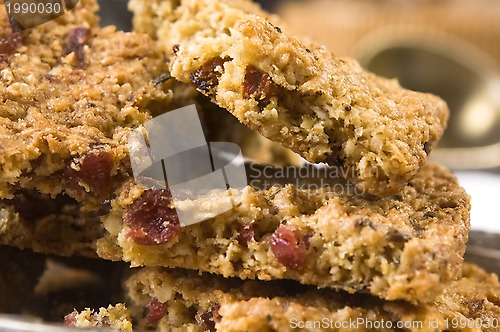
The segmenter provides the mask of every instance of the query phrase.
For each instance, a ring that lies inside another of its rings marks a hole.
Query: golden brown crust
[[[290,150],[285,148],[281,145],[266,138],[242,124],[233,116],[228,112],[211,103],[208,99],[199,94],[196,100],[198,109],[203,115],[204,130],[206,130],[208,142],[231,142],[236,144],[240,147],[242,155],[245,159],[255,161],[263,164],[276,165],[300,165],[304,163],[302,158],[298,155]],[[177,92],[174,88],[174,99]]]

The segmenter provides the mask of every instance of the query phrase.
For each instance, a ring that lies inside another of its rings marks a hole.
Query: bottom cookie
[[[128,310],[124,304],[118,304],[114,306],[111,305],[106,308],[100,308],[97,313],[90,309],[86,309],[80,312],[75,311],[65,316],[64,321],[66,325],[83,328],[102,327],[108,327],[114,330],[129,332],[132,332],[132,324],[129,310]]]
[[[471,264],[464,264],[462,277],[450,284],[445,291],[430,304],[417,306],[401,301],[388,302],[369,295],[351,294],[329,290],[320,290],[286,281],[259,282],[230,279],[183,270],[171,270],[159,268],[144,268],[136,270],[124,283],[128,293],[130,311],[135,320],[134,330],[176,331],[365,331],[497,331],[500,327],[500,284],[497,277]],[[66,323],[75,326],[129,326],[122,321],[129,314],[121,304],[95,313],[87,310],[79,314],[74,312],[66,317]],[[111,317],[117,317],[118,322],[110,321]]]

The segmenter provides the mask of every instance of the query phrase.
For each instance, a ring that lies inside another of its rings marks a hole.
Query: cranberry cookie
[[[114,27],[99,28],[95,26],[98,20],[93,12],[97,7],[94,1],[84,0],[72,11],[58,19],[25,31],[12,33],[4,6],[0,6],[0,148],[0,198],[12,198],[19,188],[36,190],[54,196],[60,193],[65,193],[86,204],[88,209],[99,209],[104,201],[109,198],[122,179],[130,176],[129,157],[126,148],[128,135],[133,129],[159,113],[166,111],[172,96],[168,83],[152,82],[167,71],[164,57],[152,39],[143,34],[118,32]]]
[[[357,195],[340,182],[319,190],[305,189],[292,185],[279,186],[258,190],[249,186],[241,190],[232,189],[231,194],[235,204],[233,209],[198,224],[181,227],[169,191],[145,189],[131,182],[125,183],[116,199],[112,201],[110,213],[102,218],[107,234],[97,243],[100,257],[131,262],[133,266],[152,266],[181,267],[245,279],[293,279],[305,284],[341,289],[351,292],[367,292],[387,300],[403,299],[412,302],[429,302],[459,273],[469,229],[469,197],[459,186],[454,176],[444,168],[432,164],[426,166],[399,194],[384,198]],[[225,202],[224,192],[193,201],[188,200],[175,202],[177,208],[188,210],[202,206],[213,208]]]
[[[344,176],[365,191],[382,196],[396,193],[417,174],[443,133],[447,122],[448,110],[445,102],[436,96],[403,89],[396,81],[379,77],[363,70],[355,60],[336,56],[325,48],[294,37],[248,1],[204,0],[160,1],[163,11],[155,12],[142,0],[134,0],[131,7],[136,13],[136,26],[140,30],[158,29],[157,36],[170,58],[171,74],[179,80],[191,84],[252,129],[292,150],[311,162],[324,162],[342,169]],[[153,24],[162,19],[164,24]],[[147,19],[152,23],[146,26]]]
[[[264,282],[229,280],[206,274],[201,275],[188,271],[145,268],[136,272],[125,282],[130,300],[129,306],[140,328],[158,331],[169,331],[177,329],[220,331],[306,331],[373,331],[442,332],[477,331],[493,332],[498,330],[500,315],[500,285],[497,277],[471,264],[465,264],[461,269],[461,277],[451,283],[447,289],[428,304],[414,305],[401,301],[387,302],[368,295],[356,294],[352,295],[340,292],[302,288],[292,283],[280,282]]]

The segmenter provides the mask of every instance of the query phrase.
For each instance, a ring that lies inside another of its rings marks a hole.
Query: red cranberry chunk
[[[253,98],[259,102],[259,107],[263,108],[270,104],[272,98],[279,96],[281,88],[273,82],[268,74],[262,71],[251,65],[247,67],[243,84],[243,97],[247,99]]]
[[[181,232],[181,228],[179,220],[174,207],[172,205],[172,198],[169,190],[147,190],[129,207],[124,217],[127,224],[131,229],[127,236],[140,245],[156,245],[168,242]]]
[[[70,189],[81,191],[85,191],[86,187],[90,188],[90,192],[96,196],[102,198],[108,198],[112,189],[112,178],[111,174],[113,166],[113,158],[110,152],[100,151],[91,151],[81,157],[78,162],[73,161],[71,164],[66,167],[65,174],[67,184]],[[76,169],[72,168],[72,164],[76,164]]]
[[[237,239],[240,244],[244,246],[247,246],[249,242],[253,241],[255,236],[255,232],[253,228],[251,223],[245,223],[240,227]]]
[[[76,310],[70,313],[65,316],[64,317],[64,325],[73,326],[77,325],[76,324],[76,316],[78,316],[78,312]]]
[[[216,331],[215,324],[220,321],[221,317],[219,314],[220,305],[216,304],[208,311],[202,312],[198,312],[195,317],[197,324],[201,327],[207,331]]]
[[[69,39],[66,50],[66,53],[69,54],[74,52],[77,59],[79,67],[83,67],[85,61],[84,50],[84,46],[89,42],[91,35],[91,31],[87,28],[81,27],[72,29],[69,33]]]
[[[168,305],[169,304],[160,302],[157,298],[153,298],[147,305],[147,311],[145,319],[145,323],[149,326],[151,326],[155,324],[163,318],[167,312],[168,306]]]
[[[307,257],[309,246],[309,236],[296,229],[286,225],[281,225],[273,234],[271,238],[271,250],[278,261],[290,269],[300,269],[304,264]]]
[[[225,58],[215,57],[205,63],[193,73],[191,74],[190,78],[192,82],[196,85],[199,90],[206,94],[211,95],[215,94],[215,89],[219,82],[220,76],[222,75],[221,71],[223,68],[224,63],[231,60],[230,58]]]
[[[16,51],[17,47],[21,45],[23,41],[23,39],[21,33],[17,32],[16,33],[12,33],[5,36],[0,37],[0,62],[4,62],[8,60],[8,57]]]
[[[64,324],[70,326],[75,326],[76,322],[76,318],[77,318],[78,313],[76,310],[68,314],[64,317]]]

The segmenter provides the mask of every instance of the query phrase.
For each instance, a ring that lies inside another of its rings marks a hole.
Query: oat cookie
[[[291,279],[316,286],[368,293],[390,300],[403,299],[412,302],[429,302],[458,275],[462,261],[469,228],[469,198],[450,173],[442,167],[429,164],[400,194],[386,198],[354,195],[342,182],[323,190],[303,189],[294,185],[278,186],[260,190],[249,187],[239,190],[231,190],[236,208],[197,224],[181,227],[167,191],[145,189],[130,182],[124,184],[116,199],[112,201],[109,213],[102,216],[100,220],[84,218],[85,213],[67,216],[56,214],[33,219],[15,212],[16,206],[11,200],[1,211],[0,243],[35,249],[37,251],[70,255],[95,255],[112,260],[129,262],[134,266],[152,266],[181,267],[244,279]],[[199,206],[217,207],[222,201],[220,193],[195,201],[179,201],[184,208]]]
[[[53,199],[48,196],[31,191],[24,191],[16,194],[12,200],[0,200],[0,243],[21,248],[28,248],[37,252],[67,256],[81,256],[96,257],[96,240],[105,234],[97,212],[82,212],[80,204],[68,197],[60,196]]]
[[[435,96],[403,89],[396,81],[378,77],[363,70],[354,59],[339,58],[323,47],[302,41],[288,34],[286,28],[273,24],[261,13],[240,6],[246,1],[202,0],[163,1],[160,6],[169,6],[169,11],[146,11],[145,1],[135,0],[136,21],[145,22],[154,14],[153,20],[164,19],[166,23],[159,27],[158,36],[169,55],[172,75],[180,81],[190,83],[220,106],[228,110],[242,122],[271,140],[278,142],[312,162],[324,162],[344,169],[346,177],[362,189],[376,195],[396,194],[416,174],[426,161],[427,157],[443,133],[448,117],[448,110],[444,101]]]
[[[96,8],[95,1],[85,0],[74,10],[58,19],[25,31],[13,34],[8,23],[4,7],[0,6],[0,135],[0,198],[12,198],[18,188],[33,189],[54,196],[63,192],[86,204],[89,209],[99,209],[124,177],[129,177],[129,159],[126,147],[128,135],[134,128],[164,111],[172,96],[168,83],[156,84],[151,81],[167,71],[163,56],[153,40],[144,34],[117,32],[114,27],[96,28],[97,16],[89,13]]]
[[[294,331],[302,324],[300,331],[409,331],[413,332],[462,331],[497,331],[500,317],[500,285],[496,276],[470,264],[465,264],[462,269],[462,276],[454,282],[431,303],[417,306],[401,301],[387,302],[368,295],[356,294],[352,295],[330,290],[314,290],[283,282],[264,282],[229,280],[206,274],[200,276],[190,271],[155,268],[144,268],[134,273],[125,283],[130,299],[130,307],[139,327],[160,331],[170,331],[180,329],[223,331]],[[464,323],[472,328],[463,329]]]
[[[247,279],[293,279],[305,284],[341,289],[351,292],[367,292],[388,300],[403,299],[413,302],[431,301],[459,272],[469,229],[469,199],[452,174],[440,166],[428,165],[397,195],[385,198],[355,195],[340,183],[321,190],[304,189],[290,185],[260,191],[248,186],[242,190],[231,190],[235,208],[198,224],[181,228],[168,191],[145,189],[130,182],[124,185],[119,196],[111,202],[111,212],[102,218],[107,234],[97,243],[100,257],[131,262],[133,266],[152,266],[181,267]],[[203,206],[217,208],[223,201],[220,194],[215,193],[209,197],[195,201],[181,201],[181,209]]]
[[[101,308],[97,311],[87,309],[80,312],[75,311],[65,316],[64,323],[67,325],[81,328],[102,327],[110,328],[116,330],[128,332],[132,332],[132,324],[129,311],[124,304],[118,304],[114,306],[111,305],[106,308]]]

